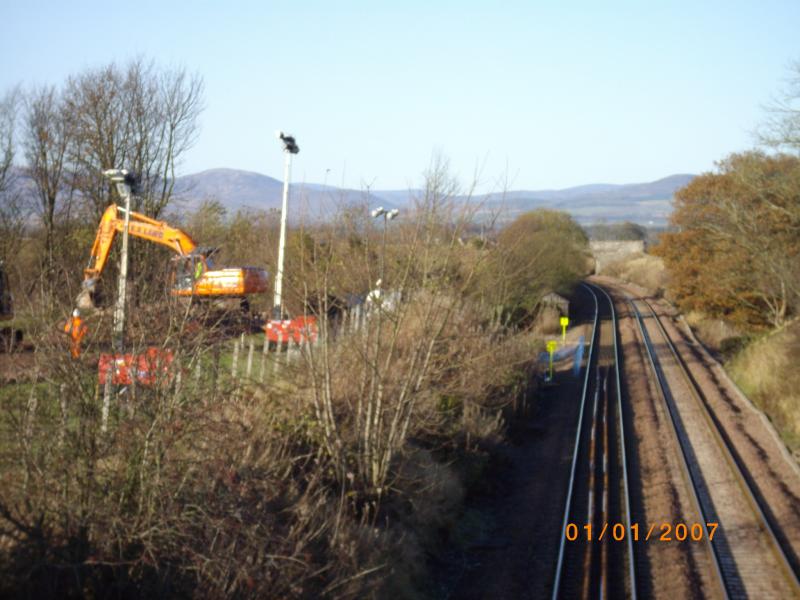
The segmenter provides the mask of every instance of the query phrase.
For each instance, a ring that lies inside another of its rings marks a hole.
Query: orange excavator
[[[185,298],[221,300],[238,299],[243,307],[247,307],[247,295],[267,292],[267,271],[256,267],[242,267],[214,269],[211,257],[216,249],[199,248],[188,234],[162,221],[131,211],[129,217],[129,235],[147,240],[168,247],[177,254],[172,295]],[[112,204],[105,211],[100,222],[88,265],[84,272],[83,288],[76,301],[79,308],[86,309],[96,308],[92,297],[98,280],[106,264],[116,233],[124,231],[124,208]]]

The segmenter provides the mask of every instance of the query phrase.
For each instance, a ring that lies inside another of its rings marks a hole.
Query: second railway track
[[[734,598],[800,598],[800,586],[785,554],[739,467],[702,400],[702,395],[661,323],[657,314],[645,299],[630,299],[630,305],[637,320],[648,355],[678,439],[689,480],[700,512],[698,522],[720,524],[712,541],[708,542],[708,530],[704,538],[711,552],[722,596]]]

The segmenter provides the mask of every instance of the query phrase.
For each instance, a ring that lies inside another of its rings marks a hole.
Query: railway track
[[[595,313],[585,371],[568,488],[563,516],[562,533],[552,589],[552,598],[575,598],[636,597],[636,579],[634,555],[630,536],[624,534],[630,530],[630,504],[620,379],[619,352],[615,309],[610,297],[600,288],[584,283],[583,288],[593,297]]]
[[[655,379],[661,391],[680,450],[685,479],[692,495],[699,523],[703,526],[702,543],[706,544],[721,596],[733,598],[800,598],[800,585],[783,549],[757,501],[730,448],[703,400],[702,393],[677,351],[653,307],[646,300],[629,298],[629,303],[637,321]]]

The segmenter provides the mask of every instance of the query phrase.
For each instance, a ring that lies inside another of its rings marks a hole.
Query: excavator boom
[[[190,254],[198,247],[189,235],[178,229],[169,226],[166,222],[158,221],[142,214],[131,211],[129,222],[129,234],[138,237],[166,246],[180,255],[185,256]],[[124,219],[117,214],[126,210],[112,204],[107,208],[102,217],[92,249],[89,264],[84,272],[85,280],[98,277],[104,268],[112,245],[117,232],[122,232],[124,228]]]
[[[248,267],[211,270],[209,258],[199,251],[197,245],[188,234],[162,221],[131,211],[129,221],[129,235],[147,240],[167,247],[177,254],[178,272],[175,277],[175,285],[172,291],[173,295],[185,297],[242,298],[246,295],[267,292],[267,273],[262,268]],[[111,204],[103,214],[91,252],[89,263],[84,272],[84,288],[76,301],[79,308],[95,308],[91,295],[106,264],[116,233],[124,231],[124,220],[119,213],[124,213],[124,209]]]

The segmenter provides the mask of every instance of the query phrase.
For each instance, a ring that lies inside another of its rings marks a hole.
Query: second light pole
[[[373,218],[383,217],[383,234],[381,258],[380,273],[380,278],[377,283],[378,292],[382,295],[380,287],[383,283],[383,280],[385,276],[385,259],[386,245],[387,225],[388,221],[396,218],[399,214],[399,209],[386,210],[381,206],[370,212]]]
[[[284,183],[282,203],[280,233],[278,260],[274,289],[274,302],[272,318],[279,321],[283,319],[282,294],[282,285],[284,266],[284,261],[289,190],[291,170],[291,156],[299,152],[299,147],[296,143],[295,138],[279,130],[276,135],[283,143],[285,156]]]

